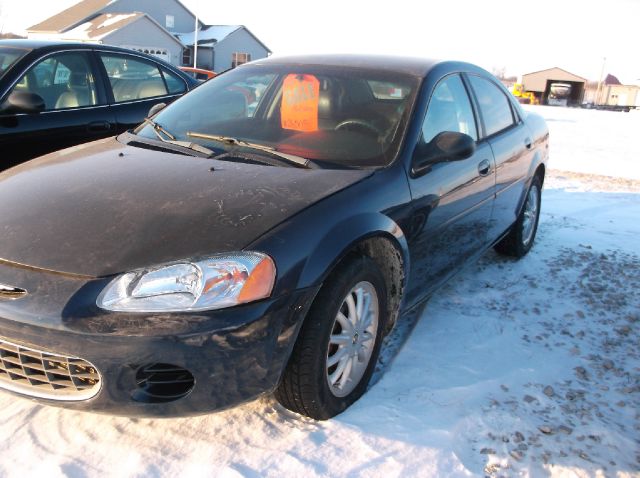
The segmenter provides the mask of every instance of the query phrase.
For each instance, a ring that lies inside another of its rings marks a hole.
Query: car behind
[[[152,56],[124,49],[102,45],[24,40],[0,40],[0,143],[3,153],[0,163],[0,170],[46,153],[74,145],[114,135],[133,127],[144,119],[151,106],[161,102],[169,103],[199,83],[178,69]]]

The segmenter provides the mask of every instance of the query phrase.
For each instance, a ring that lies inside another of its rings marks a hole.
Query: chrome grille
[[[76,401],[89,399],[97,394],[100,388],[100,376],[95,366],[80,358],[55,354],[15,344],[4,339],[0,338],[0,387],[16,392],[35,397],[59,400]]]

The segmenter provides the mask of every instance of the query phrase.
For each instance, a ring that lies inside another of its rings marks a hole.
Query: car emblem
[[[6,285],[0,283],[0,300],[5,299],[10,299],[8,300],[17,299],[26,296],[28,292],[24,289]]]

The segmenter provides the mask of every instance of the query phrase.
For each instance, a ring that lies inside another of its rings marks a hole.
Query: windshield
[[[27,50],[20,49],[16,48],[0,47],[0,77],[2,77],[6,71],[8,71],[13,64],[19,59],[27,53]]]
[[[324,167],[379,167],[389,164],[396,156],[416,94],[418,79],[409,75],[366,69],[322,66],[254,65],[237,68],[213,79],[192,91],[155,116],[154,120],[179,140],[196,142],[217,152],[258,145],[267,146],[277,151],[311,160]],[[136,130],[136,134],[152,139],[157,137],[151,125],[143,125]]]

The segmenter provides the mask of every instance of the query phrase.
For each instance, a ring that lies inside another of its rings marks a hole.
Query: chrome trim
[[[50,110],[42,111],[36,114],[38,116],[48,114],[66,112],[81,110],[91,109],[106,108],[112,106],[108,104],[101,104],[99,105],[90,105],[70,108],[66,108]],[[11,113],[11,116],[34,116],[34,113]]]
[[[24,289],[3,284],[0,283],[0,299],[13,300],[21,298],[25,296],[28,292]]]
[[[53,353],[14,343],[0,337],[0,388],[31,397],[62,401],[81,401],[90,399],[98,394],[102,386],[102,377],[97,367],[85,360],[78,357]],[[69,384],[61,384],[64,380]],[[11,375],[18,377],[13,379]]]
[[[121,102],[115,102],[110,105],[111,106],[116,106],[144,102],[152,100],[156,100],[174,97],[180,96],[181,94],[185,94],[190,91],[188,89],[183,92],[184,93],[178,94],[174,94],[158,96],[143,98],[144,99],[129,100]]]

